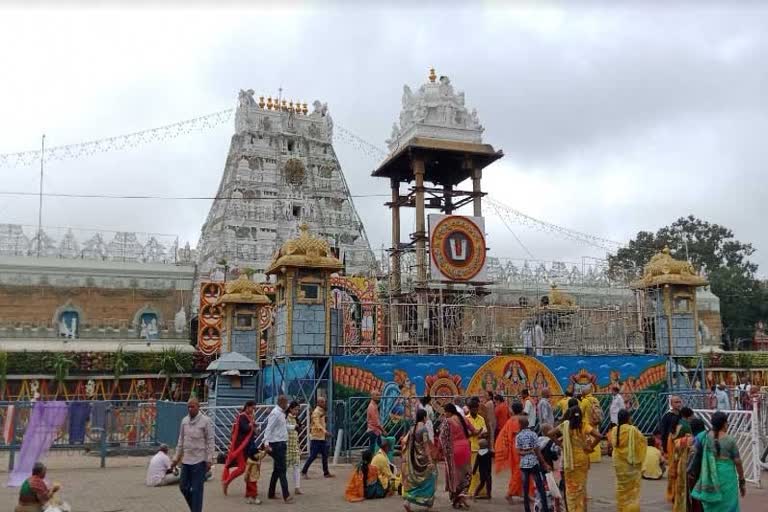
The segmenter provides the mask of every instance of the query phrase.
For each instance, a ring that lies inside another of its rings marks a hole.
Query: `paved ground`
[[[50,479],[63,483],[66,498],[75,512],[185,512],[186,506],[177,488],[148,488],[143,485],[146,458],[116,457],[108,459],[106,469],[98,469],[99,458],[79,454],[55,453],[48,461]],[[268,501],[256,510],[293,510],[319,512],[364,510],[374,512],[401,510],[401,501],[395,497],[358,504],[349,504],[342,497],[351,466],[342,464],[333,468],[338,478],[331,480],[322,478],[318,465],[302,485],[305,494],[297,497],[295,504],[288,506],[279,501]],[[591,499],[590,512],[615,511],[613,474],[609,459],[605,459],[602,463],[593,465],[590,472],[589,487]],[[205,512],[232,512],[254,510],[257,506],[245,504],[242,497],[244,489],[242,481],[233,483],[228,497],[223,496],[219,483],[220,467],[216,471],[217,479],[206,484]],[[663,500],[666,481],[656,482],[643,481],[642,510],[667,511],[672,509]],[[472,511],[523,510],[522,503],[518,502],[510,506],[502,497],[509,476],[502,474],[495,478],[496,498],[489,502],[478,502],[472,506]],[[764,479],[762,490],[749,486],[747,498],[742,503],[741,512],[763,511],[768,497],[768,479]],[[0,512],[12,510],[17,490],[0,487]],[[436,508],[444,512],[452,510],[444,493],[438,493]],[[263,495],[271,469],[265,464],[259,488]],[[7,456],[0,457],[0,478],[4,482],[7,477]]]

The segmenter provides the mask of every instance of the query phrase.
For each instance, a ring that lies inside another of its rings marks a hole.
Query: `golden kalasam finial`
[[[308,106],[306,102],[305,101],[302,105],[302,113],[305,115],[309,114],[308,113]]]
[[[260,96],[259,99],[259,104],[258,102],[259,107],[263,109],[265,105],[264,96]]]
[[[287,110],[287,100],[283,99],[282,102],[282,110],[285,111]]]
[[[430,82],[433,83],[436,81],[437,77],[434,67],[430,68],[430,72],[429,77],[428,76]]]
[[[267,102],[267,108],[268,110],[272,110],[273,106],[273,100],[271,96],[269,96]]]
[[[291,100],[289,103],[288,111],[292,112],[294,111],[294,102]]]

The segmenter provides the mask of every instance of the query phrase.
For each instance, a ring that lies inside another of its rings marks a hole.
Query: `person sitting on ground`
[[[349,502],[353,503],[362,501],[366,499],[377,499],[386,497],[387,493],[385,489],[381,484],[376,466],[372,465],[373,456],[371,450],[364,450],[361,455],[361,461],[356,467],[349,479],[345,492],[345,499]]]
[[[379,449],[371,461],[371,465],[377,468],[379,480],[386,492],[387,496],[392,495],[397,487],[397,479],[393,469],[394,467],[390,460],[390,452],[392,445],[388,438],[383,438]]]
[[[40,462],[36,462],[33,467],[31,476],[22,483],[19,495],[19,500],[14,512],[42,512],[55,493],[59,490],[60,486],[56,483],[49,489],[45,482],[46,470],[46,466]]]
[[[147,472],[146,481],[146,485],[152,487],[171,485],[178,483],[180,478],[174,470],[172,462],[168,455],[169,447],[165,444],[161,444],[157,452],[150,461]]]
[[[654,437],[647,439],[648,446],[641,470],[642,478],[648,480],[659,480],[663,477],[665,469],[665,465],[661,451],[656,446]]]

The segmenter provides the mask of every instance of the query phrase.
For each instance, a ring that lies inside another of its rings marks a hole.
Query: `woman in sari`
[[[687,487],[687,480],[682,476],[686,473],[678,471],[678,466],[682,457],[686,459],[685,465],[687,465],[688,448],[690,444],[689,440],[691,436],[690,422],[693,417],[693,410],[688,407],[683,407],[680,411],[680,418],[674,431],[669,434],[667,444],[667,449],[669,469],[667,477],[667,488],[666,497],[668,502],[673,503],[673,512],[685,511],[685,502],[679,503],[678,498],[678,494],[685,496],[685,490]],[[682,506],[684,508],[675,508],[674,503],[678,503],[678,507]]]
[[[247,459],[250,454],[249,450],[256,432],[256,428],[253,415],[255,407],[255,402],[248,400],[234,422],[230,445],[227,454],[222,475],[222,482],[223,494],[227,496],[228,485],[234,480],[245,472]]]
[[[432,450],[432,443],[430,439],[428,428],[428,415],[426,409],[419,409],[416,414],[416,422],[412,430],[407,434],[402,442],[403,447],[402,482],[403,497],[405,501],[404,507],[407,512],[411,512],[411,504],[431,509],[434,503],[437,477],[437,470],[431,456]]]
[[[511,407],[512,411],[512,415],[506,422],[504,426],[499,432],[496,438],[495,447],[495,472],[499,473],[505,470],[510,470],[510,477],[507,494],[508,499],[514,496],[519,497],[523,497],[522,474],[520,467],[520,457],[516,447],[516,437],[520,430],[519,418],[523,411],[523,405],[519,402],[514,402]],[[531,489],[533,489],[533,482],[531,482]]]
[[[441,423],[439,438],[446,465],[446,489],[449,493],[453,508],[469,508],[466,498],[471,478],[470,451],[469,437],[473,431],[471,427],[458,412],[454,404],[449,403],[444,408],[444,419]]]
[[[702,450],[701,469],[699,478],[692,493],[692,497],[699,500],[702,504],[704,512],[739,512],[739,494],[745,497],[746,489],[743,468],[738,448],[735,439],[727,433],[728,419],[726,412],[718,411],[711,416],[712,429],[711,433],[703,432],[696,437],[697,450]]]
[[[373,453],[369,450],[362,451],[361,461],[356,467],[349,479],[345,492],[345,499],[349,502],[359,502],[368,499],[377,499],[387,497],[387,491],[380,482],[377,468],[371,464],[373,457]]]
[[[608,435],[608,441],[612,447],[612,457],[616,479],[616,499],[618,512],[640,512],[640,497],[642,465],[646,455],[647,441],[643,434],[631,423],[631,416],[628,410],[621,409],[618,413],[616,426],[611,429]]]
[[[600,434],[584,421],[580,408],[576,406],[568,410],[568,419],[562,422],[559,428],[562,434],[563,465],[566,484],[566,500],[568,512],[587,512],[587,481],[590,464],[589,455],[601,438]]]
[[[692,418],[690,422],[691,435],[689,437],[688,451],[686,465],[682,466],[682,459],[678,469],[678,480],[685,479],[685,488],[684,495],[681,491],[679,496],[684,496],[687,508],[685,509],[680,508],[674,510],[687,510],[687,512],[703,512],[701,502],[691,496],[691,492],[695,486],[700,474],[701,458],[696,456],[697,452],[695,448],[697,436],[706,430],[706,426],[702,420],[698,418]],[[677,500],[674,505],[677,506]]]

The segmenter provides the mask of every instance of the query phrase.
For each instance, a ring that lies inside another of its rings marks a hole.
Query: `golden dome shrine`
[[[330,247],[327,241],[311,236],[307,225],[303,224],[299,228],[300,232],[299,237],[285,242],[275,256],[272,262],[266,271],[267,274],[277,274],[282,268],[302,268],[323,269],[333,271],[341,270],[344,266],[342,262],[331,254]]]
[[[573,310],[578,309],[575,299],[570,295],[558,289],[557,285],[552,284],[548,295],[549,301],[546,307],[550,309],[562,309]]]
[[[671,256],[669,248],[665,247],[661,252],[654,255],[644,268],[644,273],[642,278],[631,283],[631,288],[640,289],[669,285],[677,285],[698,287],[708,285],[706,279],[698,275],[694,268],[689,262],[675,259]]]
[[[217,304],[237,303],[246,304],[270,304],[271,302],[260,285],[249,279],[247,275],[241,274],[238,278],[225,284],[225,294],[218,299]]]

